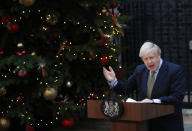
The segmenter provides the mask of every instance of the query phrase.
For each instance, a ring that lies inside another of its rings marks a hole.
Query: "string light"
[[[43,26],[42,29],[44,31],[45,31],[49,28]]]
[[[82,27],[87,28],[93,31],[97,31],[96,30],[94,27],[85,25],[86,26],[82,26]],[[67,46],[71,45],[73,43],[71,42],[65,41],[61,44],[63,44]],[[70,51],[69,52],[72,50],[73,52],[73,49],[70,49],[71,47],[70,48],[68,47],[63,46],[61,49],[63,52],[66,48]],[[47,124],[49,123],[53,124],[53,121],[48,122],[48,123],[44,123],[44,121],[43,120],[39,120],[46,125],[49,125]],[[49,29],[48,28],[43,26],[41,29],[45,31]],[[64,56],[63,55],[61,52],[59,55],[56,55],[56,58],[59,58],[60,56]],[[71,53],[75,56],[79,55],[79,53],[79,52],[77,53]],[[91,95],[92,97],[95,96],[94,93],[90,93],[89,99],[90,97]],[[56,80],[55,78],[54,82],[58,82],[58,77],[56,77]],[[76,23],[78,26],[80,23],[78,20],[77,22],[73,22]],[[32,56],[37,54],[34,52],[31,53]],[[86,57],[81,56],[83,57],[82,60],[86,60],[86,58]],[[113,50],[114,52],[117,51],[113,48],[110,49]],[[110,55],[112,56],[109,56],[109,60],[110,59],[114,56]],[[3,75],[1,76],[6,78],[7,76],[2,74]],[[21,113],[21,117],[23,117],[26,115],[22,114]],[[82,51],[80,54],[83,55],[85,54]],[[60,61],[59,65],[63,65],[62,61],[61,63]],[[40,84],[43,85],[43,83],[44,82],[40,81]],[[60,113],[58,110],[57,115],[60,115]],[[87,58],[89,60],[94,60],[91,58]],[[54,118],[57,120],[60,118],[56,117]],[[62,23],[67,24],[67,22],[65,21]],[[24,11],[21,13],[25,14],[26,12]],[[102,15],[102,13],[98,13],[98,15]],[[108,27],[106,26],[103,28],[107,29]],[[106,44],[107,48],[109,48],[111,47],[108,47],[108,44]],[[95,57],[98,57],[97,53],[96,55],[95,53]],[[55,63],[55,67],[58,67],[57,63],[56,65]],[[117,30],[114,29],[114,33],[116,31],[117,33]],[[39,80],[41,79],[37,77],[36,79]],[[29,120],[31,120],[31,117],[28,117]],[[41,124],[37,122],[37,125],[39,125]],[[24,64],[26,64],[25,60],[23,63]],[[97,99],[99,99],[98,95],[96,98]],[[41,10],[38,10],[38,12],[41,12]],[[107,21],[104,21],[104,23],[107,23]],[[48,83],[45,83],[45,85],[48,85]],[[68,110],[68,108],[65,108],[65,110]],[[79,106],[78,102],[76,105]],[[18,102],[19,102],[19,100],[15,100]],[[50,17],[50,14],[47,16]],[[103,97],[105,96],[103,93]],[[43,19],[43,17],[40,18]],[[113,26],[110,27],[113,28]],[[94,39],[95,41],[97,40],[95,39]],[[59,110],[61,110],[60,107]],[[73,20],[68,20],[71,21]],[[16,67],[19,68],[21,67]],[[29,11],[30,13],[30,10]],[[23,104],[24,106],[24,103]],[[10,107],[11,109],[11,106]],[[27,112],[26,113],[27,115]]]

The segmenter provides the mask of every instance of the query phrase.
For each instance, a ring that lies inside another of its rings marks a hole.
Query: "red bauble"
[[[8,32],[13,33],[17,32],[18,31],[20,27],[18,23],[15,23],[7,27]]]
[[[115,72],[117,78],[119,78],[123,73],[124,75],[124,71],[120,68],[116,70],[116,74]]]
[[[79,100],[80,105],[82,102],[83,104],[83,100]]]
[[[61,88],[61,84],[57,84],[57,87],[60,88]]]
[[[106,46],[105,37],[102,37],[100,40],[99,46]]]
[[[100,65],[101,64],[103,66],[105,66],[109,64],[109,60],[108,57],[105,56],[101,57]]]
[[[34,38],[36,36],[33,34],[28,35],[32,38]]]
[[[8,23],[10,20],[11,19],[9,15],[3,15],[1,18],[1,23],[4,24]]]
[[[106,46],[107,44],[107,40],[111,37],[107,35],[104,35],[100,40],[99,46]]]
[[[18,76],[21,77],[26,76],[27,75],[27,71],[25,70],[21,70],[18,72]]]
[[[75,119],[72,117],[68,117],[70,118],[63,118],[62,123],[61,123],[64,128],[68,128],[68,129],[73,127],[75,123]]]
[[[3,55],[4,53],[5,52],[1,50],[0,53],[0,55]]]
[[[26,127],[26,131],[34,131],[34,125],[27,125]]]
[[[112,5],[113,8],[116,8],[118,5],[117,1],[116,3],[115,1]]]

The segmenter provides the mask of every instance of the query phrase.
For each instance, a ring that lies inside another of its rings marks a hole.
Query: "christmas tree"
[[[118,57],[120,49],[118,42],[120,37],[124,36],[120,23],[118,21],[120,14],[118,11],[119,0],[32,0],[7,0],[0,3],[0,18],[1,22],[0,27],[0,111],[0,128],[8,128],[14,120],[19,122],[22,126],[26,126],[26,131],[37,127],[54,126],[59,123],[65,126],[73,126],[75,120],[81,119],[86,116],[86,101],[89,99],[101,99],[108,95],[109,89],[102,73],[102,67],[112,65],[117,72],[117,76],[120,73]],[[66,120],[73,121],[73,123],[66,124]]]

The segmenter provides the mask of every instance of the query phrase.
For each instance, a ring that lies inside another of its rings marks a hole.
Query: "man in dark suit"
[[[108,71],[104,66],[103,69],[103,73],[108,83],[117,93],[121,93],[125,91],[125,90],[129,91],[135,89],[137,90],[139,99],[144,102],[152,103],[167,104],[171,104],[175,106],[175,111],[173,114],[153,119],[149,121],[149,131],[184,131],[183,124],[182,109],[181,105],[184,97],[186,85],[185,84],[185,74],[183,68],[179,65],[166,61],[161,58],[161,49],[155,44],[151,42],[146,42],[141,46],[139,55],[145,64],[138,65],[135,70],[133,74],[126,80],[128,81],[122,82],[118,81],[112,68],[110,66]]]

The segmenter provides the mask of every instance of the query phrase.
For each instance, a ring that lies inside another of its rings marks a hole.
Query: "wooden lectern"
[[[124,110],[124,112],[122,116],[116,120],[112,121],[111,122],[111,131],[147,131],[147,120],[149,120],[153,118],[160,117],[166,115],[170,115],[168,114],[174,113],[174,106],[170,105],[153,104],[143,103],[129,103],[123,102]],[[102,100],[88,100],[87,103],[87,112],[88,118],[103,119],[109,119],[105,116],[104,116],[101,110],[101,106]]]

